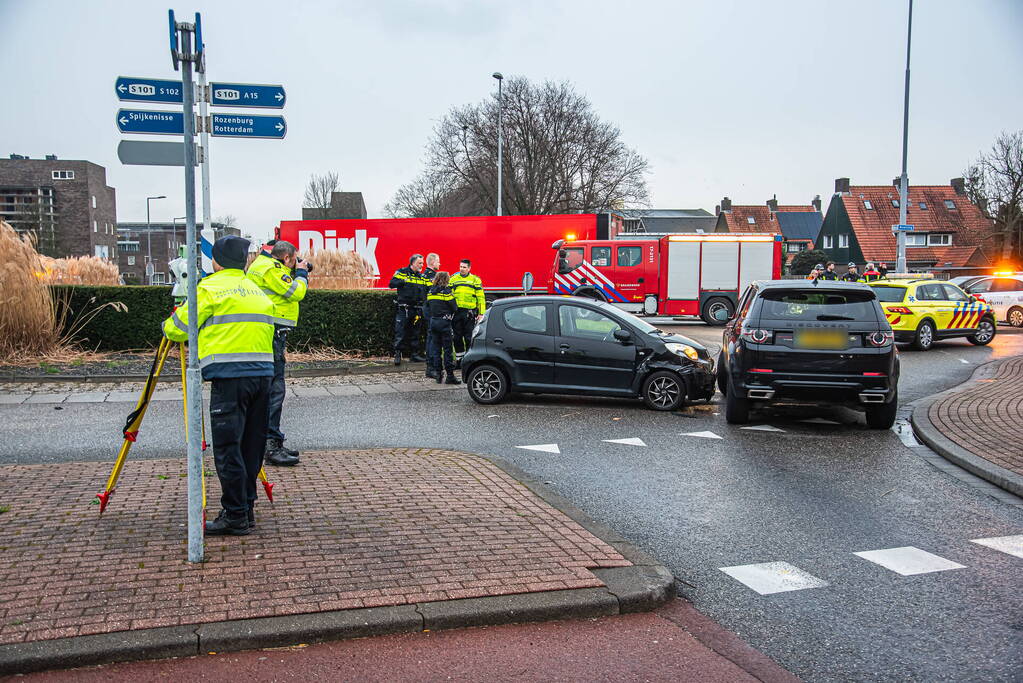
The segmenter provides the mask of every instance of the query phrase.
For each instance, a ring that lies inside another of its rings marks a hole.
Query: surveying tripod
[[[124,439],[104,490],[97,494],[101,515],[115,490],[118,479],[125,463],[132,444],[136,441],[141,424],[151,401],[152,396],[167,357],[174,343],[165,337],[162,337],[144,387],[134,410],[128,415],[125,426],[122,430]],[[184,343],[179,343],[179,364],[181,368],[182,393],[186,392],[185,381],[186,352]],[[273,483],[269,482],[263,467],[258,474],[268,500],[273,503]],[[206,501],[205,468],[203,466],[202,487],[202,504],[205,518]],[[202,424],[202,452],[204,456],[208,446],[205,436],[205,420],[203,415]],[[187,440],[188,419],[186,399],[184,406],[185,435]]]

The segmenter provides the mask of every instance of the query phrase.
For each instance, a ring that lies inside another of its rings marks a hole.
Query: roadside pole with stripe
[[[215,240],[215,230],[209,227],[205,227],[200,231],[201,249],[200,278],[213,274],[212,257],[212,247]]]

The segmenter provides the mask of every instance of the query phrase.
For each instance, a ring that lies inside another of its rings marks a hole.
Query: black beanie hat
[[[244,269],[247,264],[247,255],[250,242],[243,238],[232,235],[227,235],[217,240],[212,247],[212,257],[219,265],[226,269]]]

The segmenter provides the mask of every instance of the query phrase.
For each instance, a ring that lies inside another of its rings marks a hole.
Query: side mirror
[[[630,331],[625,329],[618,329],[614,331],[613,335],[615,339],[624,344],[630,342],[632,339],[632,335]]]

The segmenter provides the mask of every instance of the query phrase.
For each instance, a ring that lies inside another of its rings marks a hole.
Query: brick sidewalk
[[[945,437],[975,455],[1016,474],[1023,475],[1023,450],[1020,446],[1020,435],[1023,428],[1023,357],[1014,357],[998,363],[992,374],[961,391],[950,393],[932,403],[927,413],[929,420]]]
[[[399,449],[305,453],[299,468],[270,470],[276,502],[272,507],[261,495],[257,508],[257,528],[250,536],[207,539],[207,563],[192,566],[186,562],[184,460],[129,461],[105,515],[89,502],[106,481],[111,463],[0,466],[0,504],[10,509],[0,515],[0,644],[6,644],[136,629],[453,599],[604,586],[590,568],[631,566],[628,560],[485,459],[467,454],[436,450]],[[216,514],[220,488],[214,476],[207,478],[212,513]]]

